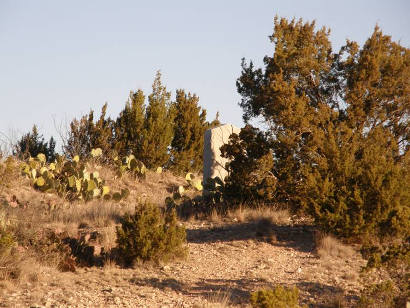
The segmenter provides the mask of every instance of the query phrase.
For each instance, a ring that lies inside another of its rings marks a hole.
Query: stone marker
[[[225,144],[228,143],[230,135],[233,133],[239,134],[240,129],[230,124],[225,124],[218,127],[207,130],[204,135],[203,167],[203,183],[206,183],[207,179],[212,178],[219,177],[223,181],[228,174],[227,170],[225,169],[225,165],[229,160],[225,158],[221,157],[220,147]]]

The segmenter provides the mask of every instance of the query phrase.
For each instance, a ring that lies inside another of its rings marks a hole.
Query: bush
[[[365,246],[360,250],[364,258],[369,259],[363,271],[367,271],[373,268],[382,268],[388,272],[391,280],[379,285],[370,285],[362,292],[362,296],[360,302],[361,307],[373,307],[377,304],[383,304],[382,307],[401,307],[406,298],[410,298],[410,238],[406,242],[399,244],[394,244],[387,246]]]
[[[125,214],[121,220],[121,226],[117,227],[117,241],[119,254],[127,266],[131,265],[136,261],[152,261],[156,262],[163,261],[168,261],[173,258],[185,256],[186,252],[186,237],[185,228],[178,225],[175,210],[171,210],[163,214],[157,206],[150,204],[144,204],[137,208],[133,215]]]
[[[283,286],[278,286],[271,290],[267,289],[268,290],[260,290],[251,294],[251,301],[252,307],[257,308],[297,308],[302,307],[298,305],[299,290],[295,287],[291,289],[282,287]]]
[[[6,255],[8,254],[10,250],[15,244],[14,236],[4,228],[0,226],[0,256]]]
[[[363,291],[357,306],[359,308],[382,307],[397,308],[401,307],[405,307],[405,297],[398,296],[398,292],[394,285],[391,281],[386,281],[379,284],[374,284],[366,287]]]

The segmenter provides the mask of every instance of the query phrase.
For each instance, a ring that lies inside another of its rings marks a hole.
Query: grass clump
[[[256,291],[251,294],[251,303],[253,308],[300,308],[299,303],[299,291],[296,287],[292,288],[287,288],[280,286],[278,286],[273,289],[268,289]]]
[[[13,158],[9,157],[3,161],[0,161],[0,192],[10,187],[10,185],[13,179],[15,179],[17,172],[17,167],[15,162]]]
[[[137,261],[152,261],[156,262],[163,261],[168,261],[176,257],[182,257],[186,255],[186,235],[185,228],[178,225],[175,210],[168,211],[163,214],[157,206],[147,203],[137,207],[134,214],[125,214],[121,219],[121,226],[117,227],[117,236],[118,252],[126,266],[131,265]]]

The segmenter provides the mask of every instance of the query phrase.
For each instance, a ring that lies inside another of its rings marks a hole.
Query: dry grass
[[[129,199],[139,202],[148,202],[159,205],[163,204],[166,197],[171,196],[177,189],[179,185],[186,185],[187,183],[184,178],[175,176],[170,171],[165,171],[159,174],[152,171],[148,171],[145,179],[139,179],[128,173],[125,174],[119,179],[111,169],[103,168],[99,171],[101,177],[105,179],[107,184],[111,187],[112,191],[119,190],[125,187],[129,189],[130,193]]]
[[[352,247],[343,244],[335,238],[330,235],[324,235],[319,232],[315,234],[316,249],[317,253],[321,258],[326,259],[334,258],[347,259],[354,255],[354,251]]]
[[[235,220],[239,222],[253,221],[268,220],[273,224],[280,225],[286,225],[291,222],[290,217],[288,210],[284,209],[278,209],[274,207],[265,206],[261,205],[255,208],[251,208],[243,206],[239,206],[237,209],[228,211],[228,217]]]
[[[222,220],[221,214],[220,216],[215,208],[211,210],[211,212],[208,218],[209,218],[210,221],[214,223],[218,223],[222,222],[223,218]]]
[[[219,290],[215,293],[214,293],[206,298],[208,302],[208,303],[205,304],[200,306],[195,306],[193,307],[202,308],[226,308],[230,307],[230,302],[231,294],[232,293]]]
[[[50,212],[50,220],[56,222],[61,222],[65,224],[74,223],[76,224],[85,223],[91,226],[100,227],[105,227],[117,222],[118,222],[119,217],[127,211],[133,210],[135,205],[128,204],[128,206],[122,206],[117,203],[99,200],[94,200],[87,203],[82,203],[78,202],[70,204],[68,207],[56,210]]]
[[[333,294],[331,299],[327,300],[326,307],[331,308],[343,308],[347,307],[347,305],[346,300],[344,292],[335,292],[337,293]]]
[[[116,245],[116,227],[113,225],[112,225],[105,228],[100,231],[102,235],[101,244],[106,250],[109,250],[115,247]]]
[[[0,255],[0,281],[7,286],[12,286],[21,285],[26,283],[35,284],[40,280],[41,274],[43,268],[35,259],[30,256],[25,252],[19,252],[14,249],[12,253]]]

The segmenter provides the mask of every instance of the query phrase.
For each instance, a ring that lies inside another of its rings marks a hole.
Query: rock
[[[206,183],[207,179],[212,178],[219,177],[223,181],[228,174],[225,168],[225,165],[229,160],[225,158],[221,157],[220,147],[225,144],[228,143],[230,135],[233,133],[239,134],[240,129],[230,124],[225,124],[220,126],[206,131],[204,137],[203,166],[203,182]]]

